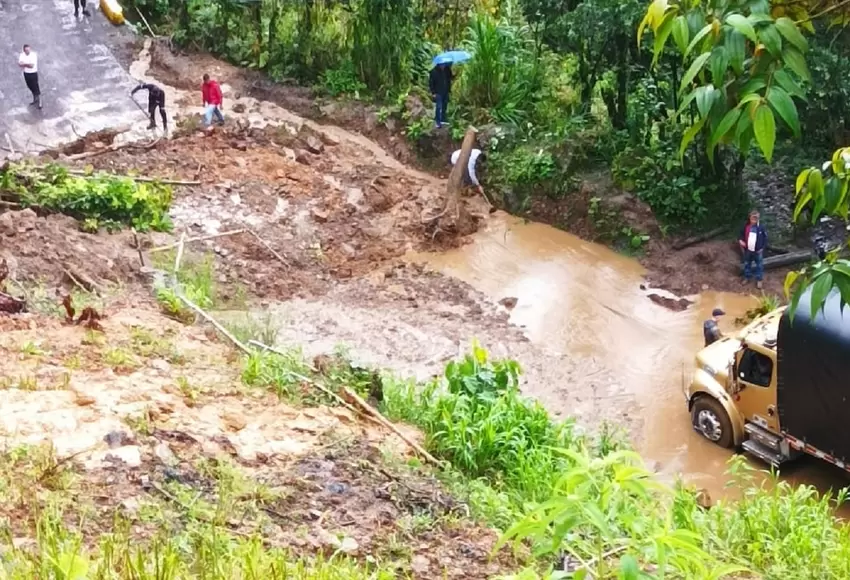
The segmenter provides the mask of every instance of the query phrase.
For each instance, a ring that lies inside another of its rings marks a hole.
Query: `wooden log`
[[[789,266],[809,261],[817,260],[817,254],[811,250],[802,250],[804,251],[791,252],[787,254],[764,258],[763,263],[764,270],[767,270],[785,266]],[[740,270],[743,271],[743,263]]]
[[[704,233],[690,237],[675,243],[672,246],[673,250],[679,251],[697,244],[714,238],[726,232],[728,228],[724,227],[719,227]]]

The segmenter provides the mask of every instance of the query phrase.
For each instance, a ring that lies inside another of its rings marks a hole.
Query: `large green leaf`
[[[690,34],[687,19],[685,16],[681,15],[674,20],[672,33],[674,41],[680,52],[684,54],[687,49]]]
[[[680,86],[680,93],[686,89],[703,68],[712,54],[707,52],[699,55],[691,65],[683,77]]]
[[[842,306],[850,304],[850,275],[843,271],[838,271],[839,264],[835,264],[833,267],[833,283],[840,293]],[[850,269],[850,266],[843,266],[846,268]]]
[[[839,205],[842,200],[842,181],[832,175],[826,182],[824,186],[824,198],[825,208],[828,213],[833,214],[837,211]]]
[[[789,18],[784,16],[776,19],[775,26],[784,38],[802,52],[806,52],[808,48],[808,42],[799,30],[794,22]]]
[[[696,99],[697,108],[701,117],[708,117],[709,113],[720,94],[713,85],[709,84],[698,88]]]
[[[797,49],[791,46],[786,46],[782,53],[782,59],[785,65],[801,79],[811,83],[812,80],[810,72],[803,56]]]
[[[711,32],[713,28],[711,24],[707,24],[696,34],[689,44],[683,56],[686,58],[690,53],[702,39],[704,39],[707,34]]]
[[[811,318],[814,319],[823,306],[826,299],[833,287],[833,276],[831,272],[825,272],[817,278],[812,286],[811,305]]]
[[[759,39],[771,55],[775,57],[780,57],[782,53],[782,37],[774,25],[769,25],[759,29]]]
[[[796,137],[800,137],[800,127],[798,113],[795,104],[791,98],[780,86],[773,85],[767,92],[766,98],[777,114],[782,118],[792,131]]]
[[[748,21],[746,17],[740,14],[730,14],[726,19],[726,23],[733,27],[737,31],[755,43],[758,39],[753,25]]]
[[[741,109],[736,107],[728,111],[724,116],[717,127],[712,134],[709,147],[712,149],[716,144],[720,142],[723,138],[732,128],[738,121],[742,113]]]
[[[697,134],[701,131],[706,121],[706,117],[702,117],[693,125],[686,130],[683,136],[680,146],[679,155],[680,159],[684,158],[684,153]]]
[[[811,191],[807,190],[802,196],[800,196],[795,206],[793,214],[793,223],[797,224],[799,216],[803,209],[808,206],[812,199],[812,195]]]
[[[767,86],[766,80],[760,77],[756,77],[749,80],[739,89],[739,95],[743,97],[750,94],[756,93]]]
[[[795,194],[799,195],[806,183],[810,174],[814,168],[807,168],[800,173],[797,178],[795,186]]]
[[[740,76],[744,70],[744,63],[746,59],[746,41],[744,35],[734,30],[730,30],[726,35],[724,41],[724,45],[727,51],[730,65],[736,74]]]
[[[715,47],[712,51],[709,66],[711,73],[713,82],[716,87],[722,87],[724,84],[725,74],[729,63],[728,60],[728,53],[724,47]]]
[[[771,162],[774,149],[776,133],[775,122],[774,116],[770,107],[765,104],[760,104],[756,110],[753,125],[756,140],[766,160]]]
[[[805,101],[807,100],[805,92],[788,73],[783,67],[774,72],[773,77],[773,81],[781,87],[790,95],[801,99]]]
[[[668,38],[673,30],[674,16],[673,12],[669,12],[665,17],[663,22],[656,32],[654,41],[652,66],[655,66],[659,57],[662,53]]]

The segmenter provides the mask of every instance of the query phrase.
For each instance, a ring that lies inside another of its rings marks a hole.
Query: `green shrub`
[[[351,61],[347,61],[338,68],[325,70],[321,75],[323,88],[332,96],[349,95],[359,99],[360,94],[368,87],[359,79]]]
[[[0,175],[0,194],[17,197],[23,207],[36,207],[65,214],[84,221],[87,228],[131,226],[140,231],[154,230],[167,231],[172,228],[168,212],[172,199],[171,187],[155,183],[137,183],[132,178],[115,176],[103,173],[94,173],[83,177],[69,174],[67,169],[57,165],[38,167],[26,165],[9,165]]]

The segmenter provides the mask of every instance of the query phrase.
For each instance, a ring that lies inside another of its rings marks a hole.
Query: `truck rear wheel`
[[[692,423],[696,431],[712,442],[724,448],[730,448],[733,443],[733,433],[731,421],[727,413],[719,401],[709,396],[702,396],[694,402],[691,413]]]

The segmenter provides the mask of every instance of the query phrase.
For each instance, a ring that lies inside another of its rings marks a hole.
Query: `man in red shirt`
[[[214,115],[216,118],[216,122],[223,125],[225,121],[221,110],[223,103],[222,93],[219,83],[210,79],[210,75],[206,74],[203,77],[202,93],[203,103],[205,108],[204,121],[205,127],[210,127]]]

